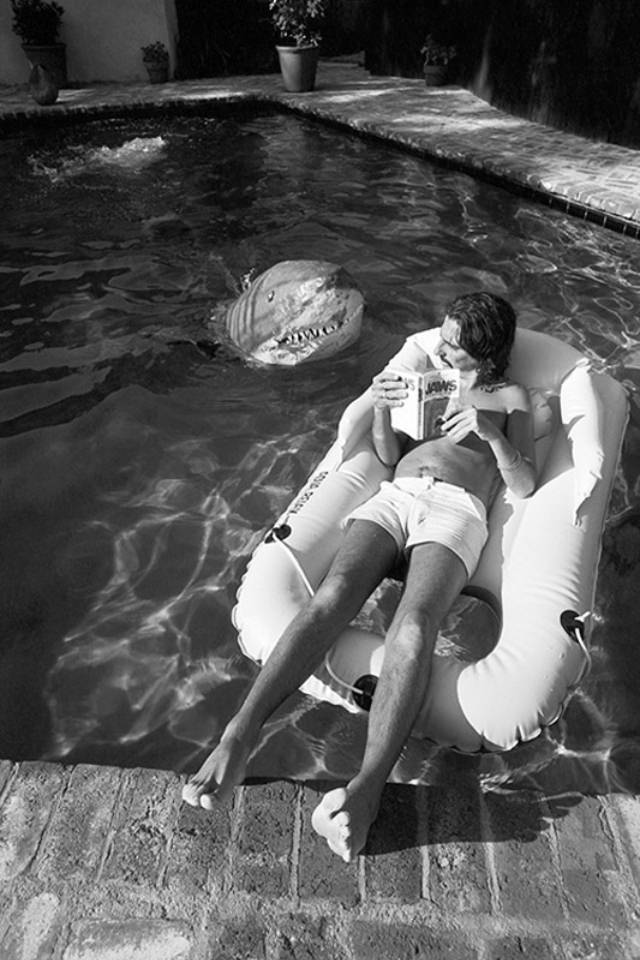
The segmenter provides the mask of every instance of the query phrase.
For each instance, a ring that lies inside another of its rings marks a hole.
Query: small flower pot
[[[281,72],[285,89],[290,92],[306,92],[314,90],[318,59],[318,47],[311,45],[306,46],[276,46],[279,59]]]
[[[447,77],[447,68],[445,65],[435,64],[425,64],[423,69],[426,86],[430,87],[432,86],[436,87],[445,85]]]
[[[169,78],[169,67],[167,63],[156,61],[143,60],[144,64],[148,74],[149,82],[153,84],[166,83]]]
[[[46,106],[55,103],[58,97],[59,90],[57,85],[51,76],[45,68],[37,63],[32,69],[29,79],[29,93],[36,103]]]

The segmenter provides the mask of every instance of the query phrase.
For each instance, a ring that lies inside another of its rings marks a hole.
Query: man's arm
[[[530,400],[528,392],[524,387],[514,384],[502,389],[507,416],[506,433],[501,432],[495,423],[474,407],[467,407],[446,419],[443,429],[453,442],[459,442],[470,433],[474,433],[491,447],[499,471],[508,489],[518,498],[526,498],[534,492],[537,480],[535,468],[534,439]]]
[[[499,471],[508,489],[518,498],[526,498],[534,492],[537,480],[535,468],[535,459],[533,429],[530,398],[527,389],[517,384],[513,384],[505,389],[505,399],[508,415],[506,429],[506,434],[499,433],[488,441],[494,454]]]
[[[372,392],[374,400],[374,410],[372,430],[373,443],[376,454],[385,466],[392,467],[398,462],[407,439],[406,435],[397,432],[392,428],[390,420],[390,407],[402,405],[408,394],[407,388],[402,378],[397,375],[384,371],[375,377],[372,382]]]
[[[494,440],[489,442],[495,457],[498,468],[507,488],[518,498],[526,498],[534,492],[537,482],[535,463],[533,428],[529,395],[525,387],[512,388],[515,398],[515,402],[508,415],[506,434],[499,434]]]

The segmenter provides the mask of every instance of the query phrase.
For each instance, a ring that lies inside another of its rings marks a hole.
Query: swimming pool
[[[412,331],[435,325],[451,296],[483,287],[507,296],[518,309],[521,324],[562,336],[634,387],[640,380],[640,260],[638,243],[389,148],[288,115],[262,113],[247,118],[186,117],[131,119],[32,130],[0,142],[4,223],[0,447],[3,465],[3,624],[0,694],[0,756],[147,765],[181,770],[195,766],[230,714],[254,668],[240,654],[228,616],[243,569],[252,549],[327,447],[340,412]],[[545,737],[505,758],[476,760],[488,782],[509,784],[528,779],[560,791],[627,782],[635,769],[639,697],[635,628],[640,608],[634,589],[640,555],[638,408],[636,404],[612,503],[601,567],[593,671],[560,724]],[[206,352],[194,345],[215,305],[232,296],[231,283],[278,260],[297,257],[324,258],[344,264],[362,286],[368,304],[360,342],[334,358],[295,370],[250,368],[225,348]],[[251,770],[252,775],[348,776],[364,740],[361,720],[297,696],[273,719]],[[428,782],[437,777],[440,753],[412,744],[400,775]]]

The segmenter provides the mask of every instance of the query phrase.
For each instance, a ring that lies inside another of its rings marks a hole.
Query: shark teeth
[[[339,329],[344,324],[344,320],[337,320],[329,324],[319,327],[315,327],[289,331],[275,341],[280,346],[284,346],[316,340],[322,336],[327,336]]]

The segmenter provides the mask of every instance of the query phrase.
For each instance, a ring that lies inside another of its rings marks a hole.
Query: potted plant
[[[33,69],[36,65],[42,66],[59,88],[66,86],[67,80],[65,44],[57,40],[64,8],[53,0],[11,0],[13,17],[12,28],[22,42],[22,47]]]
[[[456,54],[456,47],[439,43],[431,34],[427,34],[420,52],[424,56],[423,67],[426,86],[442,86],[446,81],[449,63],[453,60]]]
[[[168,51],[162,42],[157,41],[141,47],[143,60],[151,83],[165,83],[169,78],[169,55]]]
[[[285,89],[291,92],[304,92],[314,89],[317,65],[321,23],[325,12],[326,0],[269,0],[269,7],[273,24],[281,42],[276,47]]]

